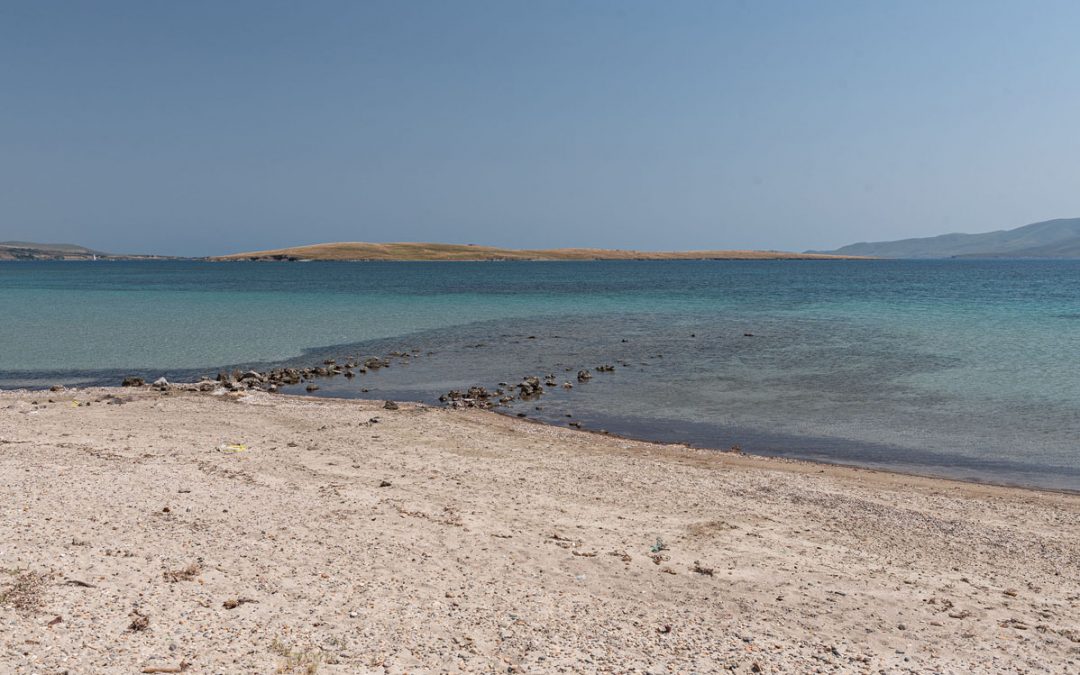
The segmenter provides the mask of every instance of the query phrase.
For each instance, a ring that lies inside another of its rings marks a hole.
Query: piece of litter
[[[234,453],[243,452],[248,450],[248,446],[244,444],[237,444],[223,444],[218,446],[218,450],[224,452]]]

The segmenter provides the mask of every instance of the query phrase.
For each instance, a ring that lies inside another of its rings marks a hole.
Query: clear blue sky
[[[107,250],[197,255],[335,240],[422,240],[521,246],[595,246],[653,248],[826,248],[855,241],[1006,228],[1055,217],[1080,216],[1080,2],[791,2],[469,1],[395,2],[36,2],[0,3],[0,239],[69,241]]]

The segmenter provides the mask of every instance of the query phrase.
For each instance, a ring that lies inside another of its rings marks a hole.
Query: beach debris
[[[65,580],[65,584],[70,585],[87,588],[98,588],[95,585],[78,579],[69,578]]]
[[[28,570],[18,571],[13,571],[17,575],[11,582],[0,585],[0,606],[9,606],[21,612],[28,612],[38,609],[42,603],[42,597],[51,575]]]
[[[233,453],[245,452],[249,449],[246,444],[238,443],[228,443],[219,445],[217,449],[222,452]]]
[[[197,563],[193,563],[179,570],[164,571],[163,576],[164,580],[170,583],[177,583],[183,581],[193,581],[202,571],[202,567]]]
[[[283,642],[278,638],[274,638],[270,645],[270,651],[284,658],[284,660],[275,671],[279,673],[305,673],[311,675],[317,672],[324,659],[324,653],[320,650],[309,648],[295,649]],[[379,659],[372,659],[371,666],[382,665],[388,657],[384,656]]]
[[[556,532],[554,532],[547,536],[548,540],[558,546],[565,549],[571,549],[576,547],[581,543],[563,536]]]
[[[51,628],[56,625],[63,622],[63,618],[59,615],[57,615],[45,625],[49,628]]]
[[[222,606],[226,609],[232,610],[244,604],[253,603],[258,603],[258,600],[244,597],[239,597],[237,598],[231,598],[224,601]]]
[[[691,569],[694,572],[701,575],[710,577],[714,576],[714,568],[702,566],[699,561],[695,560]]]
[[[1016,618],[1009,618],[999,622],[999,626],[1003,628],[1013,628],[1017,630],[1029,630],[1030,626],[1026,623]]]
[[[130,615],[131,621],[128,627],[128,630],[134,632],[139,632],[147,630],[149,627],[149,616],[141,612],[137,608],[132,610]]]
[[[668,547],[660,537],[657,537],[655,543],[651,546],[650,551],[653,553],[658,553],[662,551],[668,550]]]
[[[391,481],[385,480],[381,480],[380,483],[378,487],[380,488],[391,487],[392,485]]]
[[[141,387],[145,385],[145,381],[143,378],[135,376],[130,376],[124,378],[121,386],[126,387]]]
[[[152,673],[183,673],[190,667],[190,663],[186,661],[181,661],[179,665],[173,666],[146,666],[142,668],[140,672],[145,674]]]
[[[396,402],[391,400],[386,400],[382,407],[387,410],[399,410],[400,406]]]
[[[160,391],[166,390],[170,388],[170,383],[165,377],[161,377],[153,382],[152,386],[156,389]]]
[[[611,556],[617,557],[625,563],[629,563],[632,561],[632,557],[628,553],[624,551],[611,551],[607,554]]]

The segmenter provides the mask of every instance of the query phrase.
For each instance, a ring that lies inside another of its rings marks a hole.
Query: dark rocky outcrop
[[[498,395],[480,386],[472,386],[465,392],[453,390],[439,397],[440,401],[454,408],[473,408],[490,409],[496,406],[492,399]],[[498,402],[509,402],[512,398],[504,397]]]
[[[528,398],[538,396],[545,392],[538,377],[534,376],[526,376],[518,386],[520,398]]]

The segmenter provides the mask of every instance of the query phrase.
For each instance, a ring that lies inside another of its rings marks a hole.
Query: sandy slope
[[[25,673],[129,673],[188,664],[185,672],[628,672],[1080,672],[1080,496],[978,486],[785,461],[745,458],[621,440],[532,424],[479,411],[456,412],[408,406],[391,412],[374,403],[247,395],[239,398],[141,392],[123,406],[99,401],[105,394],[133,395],[129,389],[59,394],[0,393],[0,671]],[[229,442],[248,445],[240,452],[218,449]],[[649,557],[659,538],[666,548]]]

